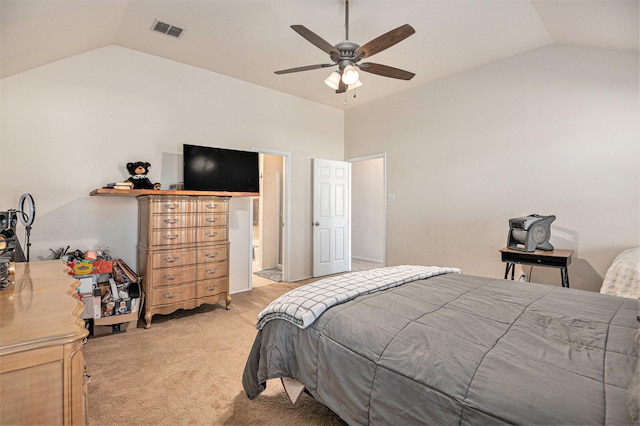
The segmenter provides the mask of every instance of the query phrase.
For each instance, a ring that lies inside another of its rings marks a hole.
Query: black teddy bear
[[[146,162],[137,162],[131,163],[127,163],[127,169],[132,176],[127,179],[127,182],[133,182],[133,189],[150,189],[159,190],[161,185],[158,183],[152,183],[147,176],[148,171],[151,167],[150,163]]]

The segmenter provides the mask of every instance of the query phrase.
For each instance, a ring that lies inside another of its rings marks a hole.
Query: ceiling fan
[[[329,54],[332,63],[318,64],[298,67],[275,71],[276,74],[285,74],[335,66],[339,69],[335,71],[324,81],[328,86],[336,90],[336,93],[343,93],[363,84],[359,81],[358,70],[382,76],[404,80],[410,80],[415,74],[398,68],[371,62],[360,63],[360,61],[384,50],[396,44],[415,33],[414,29],[408,24],[403,25],[380,36],[362,45],[349,40],[349,1],[345,0],[345,19],[346,35],[345,40],[333,46],[322,38],[302,25],[292,25],[291,28],[311,43],[323,51]]]

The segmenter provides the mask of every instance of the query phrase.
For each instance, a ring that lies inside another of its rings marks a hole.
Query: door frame
[[[283,188],[283,219],[284,225],[283,229],[282,266],[282,281],[287,282],[290,280],[290,237],[291,197],[291,186],[289,181],[289,177],[291,169],[291,152],[281,151],[257,147],[251,147],[250,150],[262,154],[279,156],[283,157],[283,168],[282,172]],[[252,272],[250,269],[250,282],[252,282]]]
[[[381,158],[383,161],[383,196],[382,205],[383,211],[382,230],[383,236],[382,240],[383,266],[387,266],[387,193],[387,155],[385,152],[379,153],[365,156],[350,158],[345,161],[352,163],[377,159]],[[353,197],[353,186],[351,181],[351,195]],[[352,211],[350,211],[350,215],[352,215]]]

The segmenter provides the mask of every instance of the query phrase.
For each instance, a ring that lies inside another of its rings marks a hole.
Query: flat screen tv
[[[184,171],[183,182],[185,190],[217,191],[232,192],[259,192],[259,154],[255,152],[183,144]]]

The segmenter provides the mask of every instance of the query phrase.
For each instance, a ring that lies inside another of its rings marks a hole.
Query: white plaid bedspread
[[[294,289],[272,301],[258,316],[257,329],[262,329],[267,322],[274,319],[284,319],[303,329],[312,324],[324,311],[333,306],[353,299],[359,296],[399,286],[406,283],[448,273],[462,273],[459,268],[431,266],[402,265],[382,268],[365,271],[348,273],[338,276],[326,278]]]

